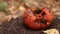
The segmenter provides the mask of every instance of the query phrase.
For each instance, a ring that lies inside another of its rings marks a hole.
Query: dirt
[[[50,26],[43,30],[33,30],[29,29],[25,26],[23,21],[23,17],[19,18],[19,17],[15,19],[12,18],[10,21],[2,22],[4,23],[0,24],[0,34],[46,34],[42,32],[45,30],[52,29],[53,28],[59,30],[59,34],[60,32],[60,19],[56,18],[55,18],[53,22]]]

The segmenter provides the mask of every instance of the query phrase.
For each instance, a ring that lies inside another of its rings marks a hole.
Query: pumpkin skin
[[[37,29],[35,30],[47,28],[52,22],[54,20],[54,16],[53,12],[46,8],[38,9],[40,8],[33,8],[31,9],[29,8],[25,11],[24,16],[24,22],[26,26],[32,29]]]

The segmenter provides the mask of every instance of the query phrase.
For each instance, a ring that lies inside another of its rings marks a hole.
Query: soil
[[[0,24],[0,34],[46,34],[42,32],[44,31],[42,30],[33,30],[29,29],[25,26],[23,21],[23,17],[19,17],[15,19],[12,18],[10,21],[2,22],[4,23]],[[60,19],[56,18],[55,18],[53,22],[50,26],[43,30],[53,29],[52,28],[59,30],[59,34],[60,32]]]

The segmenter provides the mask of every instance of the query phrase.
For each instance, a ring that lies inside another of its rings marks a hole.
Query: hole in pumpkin
[[[35,10],[32,12],[35,14],[39,14],[43,11],[39,9]]]
[[[46,15],[43,11],[42,13],[42,16]]]
[[[41,22],[42,23],[46,24],[48,22],[44,19],[42,19]]]

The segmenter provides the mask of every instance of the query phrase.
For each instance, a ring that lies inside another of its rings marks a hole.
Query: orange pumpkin
[[[54,20],[54,16],[53,12],[46,8],[41,9],[37,8],[33,8],[31,9],[29,8],[25,11],[24,16],[24,21],[25,25],[32,29],[37,29],[35,30],[47,28],[47,26],[49,26],[52,22]]]

